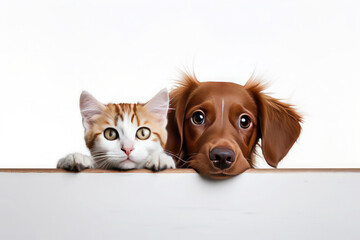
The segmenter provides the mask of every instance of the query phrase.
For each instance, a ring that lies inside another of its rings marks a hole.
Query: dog
[[[284,103],[263,93],[264,85],[254,77],[250,78],[244,86],[229,82],[199,82],[194,74],[185,74],[179,83],[170,93],[170,110],[168,114],[168,122],[167,129],[169,137],[165,147],[168,152],[175,156],[177,168],[192,168],[202,175],[214,179],[222,179],[237,175],[254,166],[255,148],[261,138],[261,147],[264,158],[269,165],[275,168],[287,153],[299,137],[301,130],[302,117],[296,111],[292,105]]]

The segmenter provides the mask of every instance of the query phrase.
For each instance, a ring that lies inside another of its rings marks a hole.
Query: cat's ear
[[[85,129],[89,129],[89,128],[93,122],[92,121],[93,116],[98,114],[102,114],[105,109],[105,106],[93,97],[92,95],[85,91],[84,90],[81,94],[80,99],[80,109],[83,121],[83,125]]]
[[[145,104],[145,108],[146,108],[148,112],[153,113],[158,119],[160,125],[165,126],[166,126],[167,122],[167,116],[169,105],[169,95],[166,87],[159,92],[149,101]]]

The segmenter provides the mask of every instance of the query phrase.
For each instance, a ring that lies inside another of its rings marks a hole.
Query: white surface
[[[275,239],[280,240],[299,239],[350,239],[360,239],[360,233],[358,221],[360,215],[360,195],[358,189],[360,182],[360,173],[307,173],[246,173],[226,181],[215,182],[203,180],[196,174],[186,174],[96,173],[69,174],[63,173],[0,173],[0,182],[5,183],[0,185],[0,239],[176,239]]]
[[[0,167],[54,167],[58,159],[73,151],[86,152],[78,103],[81,90],[87,90],[102,101],[145,102],[163,87],[170,87],[177,76],[177,68],[194,68],[199,79],[203,81],[213,80],[232,81],[244,84],[254,70],[272,84],[269,90],[276,97],[290,100],[304,115],[304,129],[300,139],[280,167],[360,167],[359,135],[360,131],[360,68],[359,64],[360,48],[360,1],[328,1],[323,0],[287,1],[278,0],[272,1],[159,1],[92,1],[6,0],[0,2]],[[266,165],[262,160],[260,166]]]

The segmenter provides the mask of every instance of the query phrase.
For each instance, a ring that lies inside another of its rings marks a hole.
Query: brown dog
[[[196,77],[184,74],[183,79],[175,89],[170,92],[170,110],[168,116],[168,141],[166,145],[166,150],[174,154],[177,159],[177,167],[188,167],[193,168],[201,174],[211,178],[225,178],[239,174],[254,166],[255,147],[260,138],[262,151],[265,159],[270,166],[276,167],[280,161],[288,152],[300,134],[301,128],[301,116],[290,106],[262,93],[264,87],[259,82],[252,78],[243,86],[234,83],[222,82],[199,82]]]

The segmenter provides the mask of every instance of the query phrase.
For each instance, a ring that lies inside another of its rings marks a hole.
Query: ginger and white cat
[[[157,170],[168,168],[175,168],[175,163],[171,157],[167,155],[164,151],[165,144],[167,140],[167,133],[166,129],[167,121],[167,115],[169,104],[169,98],[167,90],[163,89],[158,94],[145,104],[138,103],[134,104],[123,103],[117,104],[109,104],[105,105],[101,103],[88,93],[84,91],[80,97],[80,106],[83,124],[85,131],[85,142],[91,153],[91,157],[78,153],[70,154],[58,161],[57,167],[73,171],[80,171],[87,168],[116,169],[124,169],[147,168]]]

